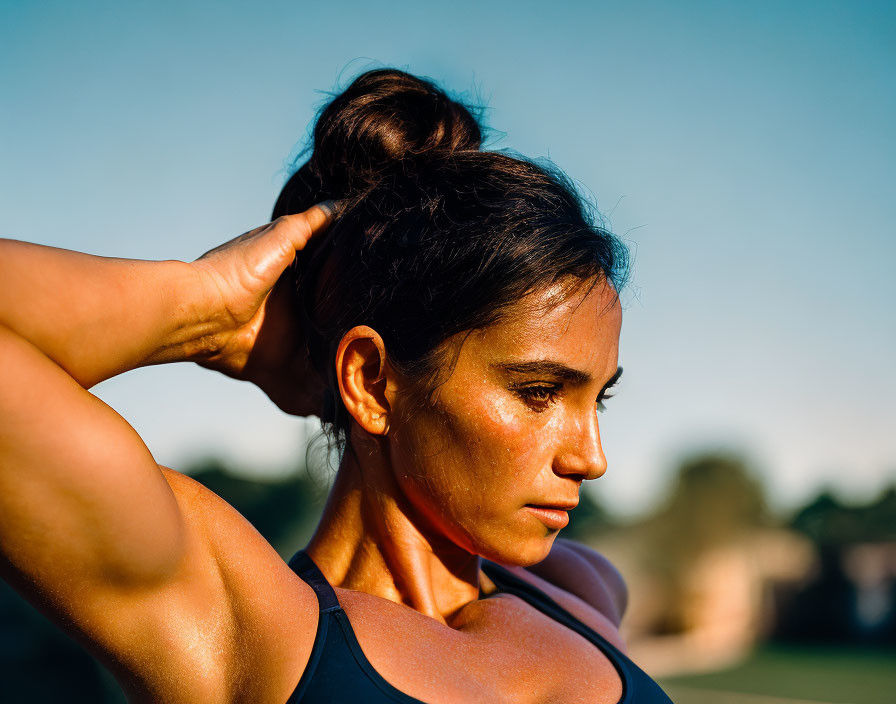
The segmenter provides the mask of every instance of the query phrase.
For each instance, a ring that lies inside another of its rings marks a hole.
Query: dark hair
[[[336,219],[323,236],[312,239],[293,265],[298,303],[307,331],[310,358],[328,387],[321,419],[332,426],[338,443],[345,444],[351,420],[341,401],[335,379],[334,356],[342,336],[355,325],[368,324],[382,336],[390,363],[429,396],[446,362],[439,346],[455,334],[492,325],[507,308],[529,293],[559,281],[587,282],[608,281],[619,291],[627,268],[627,250],[617,238],[595,223],[594,213],[565,175],[553,166],[501,151],[481,151],[482,130],[470,110],[427,80],[393,69],[364,72],[323,108],[315,124],[310,158],[289,178],[274,207],[274,217],[302,211],[327,198],[341,201]]]

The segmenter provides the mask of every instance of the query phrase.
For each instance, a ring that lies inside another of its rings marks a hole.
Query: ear
[[[390,367],[387,363],[385,345],[380,335],[372,328],[363,325],[352,328],[342,337],[335,356],[335,369],[341,397],[347,410],[362,429],[373,435],[385,435],[389,428],[392,410],[389,400],[392,395],[394,380],[389,378]]]

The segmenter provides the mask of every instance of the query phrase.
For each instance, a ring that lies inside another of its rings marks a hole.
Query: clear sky
[[[594,485],[598,496],[620,512],[640,510],[656,498],[681,454],[704,447],[729,446],[746,451],[766,477],[777,506],[793,505],[828,483],[862,499],[896,477],[896,276],[896,5],[870,2],[412,2],[16,2],[0,0],[0,235],[111,256],[192,260],[211,247],[265,221],[321,99],[365,69],[389,64],[423,75],[485,103],[494,146],[550,158],[593,193],[613,230],[628,240],[636,262],[626,304],[621,356],[626,372],[622,388],[601,420],[610,471]],[[280,413],[255,389],[188,364],[138,370],[100,385],[95,391],[135,426],[160,462],[177,467],[208,451],[265,472],[294,460],[307,426]]]

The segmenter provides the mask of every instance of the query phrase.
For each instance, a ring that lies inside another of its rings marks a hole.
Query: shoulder
[[[163,473],[206,551],[215,565],[215,570],[231,599],[233,608],[238,612],[249,603],[258,608],[265,602],[258,598],[260,585],[265,585],[269,593],[276,591],[288,593],[302,603],[312,620],[316,620],[317,600],[312,589],[299,579],[273,547],[239,511],[213,491],[191,477],[162,466]]]
[[[318,606],[314,591],[295,574],[272,546],[236,508],[195,479],[166,467],[161,467],[205,555],[206,569],[214,575],[203,580],[202,601],[215,616],[216,629],[209,628],[202,638],[217,655],[219,667],[229,690],[226,701],[254,701],[286,696],[296,672],[302,671],[310,655],[316,630]],[[195,644],[175,640],[175,650],[195,649]]]
[[[546,581],[578,597],[607,617],[617,628],[620,623],[627,606],[628,592],[625,582],[620,573],[608,559],[592,548],[577,542],[558,538],[547,558],[541,562],[526,569]]]

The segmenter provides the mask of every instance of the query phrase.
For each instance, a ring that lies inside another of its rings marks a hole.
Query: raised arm
[[[191,580],[215,559],[204,551],[203,520],[182,492],[179,496],[138,435],[117,413],[85,389],[102,380],[140,365],[193,360],[238,377],[245,374],[260,330],[274,322],[272,287],[310,235],[328,222],[326,212],[315,208],[234,239],[193,263],[135,261],[104,258],[10,240],[0,240],[0,446],[0,576],[73,635],[128,668],[139,669],[138,660],[166,647],[163,618],[154,622],[162,631],[150,629],[143,607],[158,605],[157,595],[176,580]],[[220,612],[211,614],[210,629],[221,616]]]
[[[85,388],[130,369],[148,364],[189,359],[206,346],[211,346],[223,323],[202,275],[189,264],[179,261],[143,261],[100,257],[57,248],[6,239],[0,241],[0,323],[11,332],[30,343]]]

